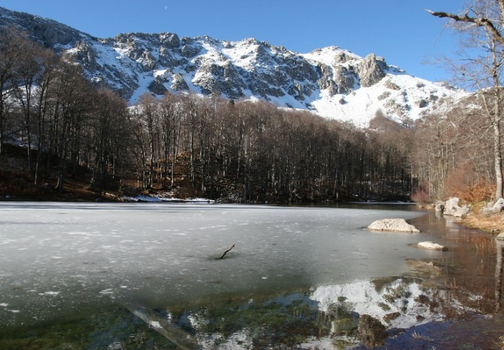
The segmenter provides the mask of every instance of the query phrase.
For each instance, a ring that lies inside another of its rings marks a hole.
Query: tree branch
[[[221,259],[223,259],[228,252],[232,250],[235,246],[235,244],[233,244],[230,248],[225,251],[220,258]]]
[[[444,12],[436,12],[429,10],[425,10],[432,15],[441,18],[449,18],[454,20],[458,22],[472,23],[480,27],[486,28],[498,42],[504,45],[504,38],[492,21],[486,18],[480,18],[470,17],[467,12],[462,16]]]

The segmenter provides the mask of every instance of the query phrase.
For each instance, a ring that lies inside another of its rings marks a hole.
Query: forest
[[[30,40],[28,35],[8,27],[0,33],[0,179],[2,196],[15,194],[15,187],[43,186],[48,194],[68,191],[65,184],[71,179],[85,175],[86,187],[99,197],[109,192],[118,195],[155,194],[186,198],[200,197],[226,202],[261,203],[312,203],[343,201],[361,201],[414,200],[426,202],[453,194],[469,200],[490,198],[494,190],[495,177],[491,138],[487,138],[480,121],[481,114],[468,112],[464,105],[457,106],[440,115],[433,115],[408,127],[395,124],[378,110],[369,130],[362,130],[350,125],[319,117],[311,113],[278,108],[265,102],[233,101],[216,96],[204,97],[194,94],[165,94],[162,99],[145,94],[137,105],[131,106],[114,92],[89,82],[77,64]]]

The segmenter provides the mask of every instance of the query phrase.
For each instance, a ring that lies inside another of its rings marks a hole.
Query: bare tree
[[[24,120],[23,130],[26,138],[27,158],[27,166],[29,171],[31,171],[32,163],[31,151],[34,144],[33,139],[33,122],[32,118],[34,113],[35,105],[36,91],[39,86],[38,82],[40,81],[46,67],[46,61],[50,59],[51,54],[49,50],[44,49],[33,41],[25,37],[18,44],[20,49],[23,53],[20,57],[16,73],[15,88],[14,87],[15,95],[23,112]]]
[[[460,65],[457,71],[462,73],[462,77],[465,81],[470,82],[478,89],[478,95],[485,114],[487,122],[485,128],[492,132],[494,169],[496,189],[495,194],[496,199],[503,198],[502,146],[501,142],[502,136],[501,125],[503,117],[503,91],[501,87],[502,70],[504,61],[504,39],[503,35],[504,15],[504,0],[474,0],[465,10],[462,14],[428,11],[431,15],[441,18],[447,18],[453,20],[448,24],[460,33],[464,44],[471,52],[466,60]]]
[[[38,182],[43,153],[47,151],[46,138],[47,140],[47,121],[51,104],[51,88],[56,78],[56,71],[58,64],[58,59],[54,52],[48,49],[44,50],[45,58],[43,61],[43,73],[37,81],[38,88],[36,92],[36,108],[35,117],[36,121],[37,149],[38,150],[36,159],[35,168],[34,183],[37,184]]]
[[[108,182],[108,175],[112,175],[111,173],[114,163],[114,158],[122,155],[118,150],[124,142],[121,137],[114,137],[126,122],[127,118],[127,104],[124,100],[109,90],[100,90],[95,97],[95,111],[94,119],[91,123],[93,142],[93,149],[94,157],[92,169],[93,169],[90,186],[100,192],[106,189]]]
[[[29,40],[26,33],[21,32],[15,28],[10,27],[1,29],[0,36],[0,154],[2,151],[2,146],[5,141],[5,137],[10,131],[6,126],[9,112],[7,109],[9,98],[14,94],[19,83],[19,73],[25,56],[29,54],[29,50],[25,50],[29,44]]]
[[[147,187],[152,187],[154,180],[156,169],[156,162],[158,159],[158,155],[156,154],[157,146],[157,136],[159,132],[158,121],[158,117],[159,101],[154,98],[151,94],[147,93],[141,96],[139,107],[141,110],[142,121],[147,132],[148,147],[149,153],[149,175],[147,179],[148,181]]]

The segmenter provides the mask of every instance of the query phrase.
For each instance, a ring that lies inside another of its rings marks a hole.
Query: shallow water
[[[335,344],[357,345],[354,324],[362,313],[369,314],[385,323],[389,330],[416,326],[468,315],[494,312],[496,302],[496,243],[486,235],[470,232],[442,219],[412,209],[408,206],[391,206],[355,208],[293,208],[265,206],[162,204],[5,203],[0,203],[0,328],[0,347],[24,348],[35,339],[40,341],[39,349],[65,345],[69,348],[153,348],[153,344],[186,348],[261,348],[265,346],[297,346],[307,348],[337,348]],[[364,228],[375,219],[399,217],[408,219],[423,231],[419,234],[370,232]],[[428,240],[449,246],[449,252],[434,252],[415,248],[414,244]],[[234,248],[222,259],[218,258],[234,244]],[[344,319],[350,326],[334,326]]]

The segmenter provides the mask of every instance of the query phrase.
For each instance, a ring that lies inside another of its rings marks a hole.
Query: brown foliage
[[[432,201],[428,192],[422,189],[418,189],[414,191],[411,196],[411,200],[415,202],[420,204],[424,204],[431,203]]]
[[[445,182],[445,198],[456,196],[464,201],[471,202],[478,202],[490,199],[492,195],[494,186],[489,184],[486,180],[480,178],[473,168],[471,164],[466,164],[453,170],[449,173]]]

